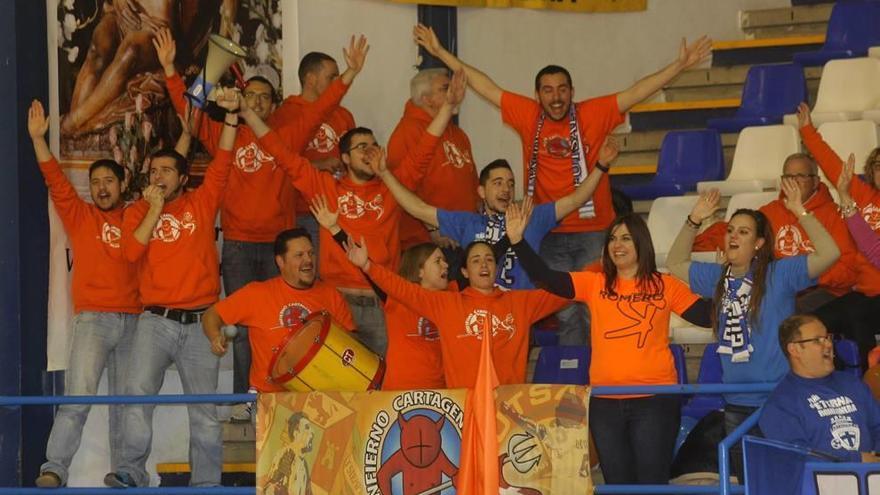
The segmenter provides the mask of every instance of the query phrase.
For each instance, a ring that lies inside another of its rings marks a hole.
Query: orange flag
[[[490,326],[491,314],[487,314],[483,325],[481,353],[475,385],[467,392],[464,428],[462,438],[460,468],[457,475],[456,486],[457,493],[463,495],[496,495],[499,491],[499,476],[498,445],[496,424],[495,389],[499,384],[492,357],[492,334]]]

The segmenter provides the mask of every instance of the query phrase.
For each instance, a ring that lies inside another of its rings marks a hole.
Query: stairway
[[[222,427],[223,451],[223,462],[221,483],[225,486],[255,486],[255,473],[256,451],[255,443],[256,435],[255,428],[252,423],[239,423],[223,422]],[[190,477],[190,465],[184,461],[178,462],[168,462],[157,464],[156,468],[160,478],[160,486],[188,486]]]

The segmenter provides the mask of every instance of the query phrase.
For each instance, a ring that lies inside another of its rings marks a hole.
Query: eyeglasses
[[[248,91],[243,94],[245,99],[250,100],[259,99],[264,102],[271,102],[272,99],[272,95],[267,93],[257,93]]]
[[[355,145],[350,147],[350,151],[357,150],[362,152],[365,151],[370,148],[377,147],[378,147],[378,144],[374,143],[373,143],[364,142],[357,145]]]
[[[783,174],[781,177],[784,179],[793,179],[802,180],[802,181],[817,177],[817,174]]]
[[[839,337],[835,334],[828,334],[813,338],[794,341],[790,343],[802,344],[804,343],[815,342],[821,345],[827,342],[832,343],[830,342],[835,342],[839,340]]]

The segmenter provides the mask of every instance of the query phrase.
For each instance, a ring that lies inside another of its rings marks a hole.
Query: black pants
[[[592,398],[590,402],[589,423],[598,454],[605,482],[609,484],[664,484],[668,483],[674,448],[680,424],[681,403],[678,396],[660,396],[626,399],[602,398]]]
[[[863,372],[867,370],[867,353],[876,346],[875,334],[880,332],[880,320],[877,316],[880,312],[880,296],[870,297],[858,292],[851,292],[827,303],[816,309],[814,313],[823,323],[830,333],[836,333],[856,342],[859,349],[859,363]]]
[[[729,435],[740,425],[754,412],[759,408],[729,404],[724,408],[725,436]],[[736,475],[740,484],[744,484],[744,470],[742,438],[730,448],[729,455],[731,469],[731,473]],[[756,425],[747,432],[748,435],[759,437],[764,437],[759,427]]]

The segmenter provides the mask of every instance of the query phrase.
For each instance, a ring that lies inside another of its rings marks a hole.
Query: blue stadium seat
[[[829,20],[825,43],[819,51],[796,53],[793,58],[795,62],[805,66],[816,66],[823,65],[830,60],[844,58],[865,57],[869,48],[880,44],[880,3],[876,0],[839,0],[834,6]]]
[[[540,349],[532,382],[548,384],[568,384],[585,385],[589,383],[590,350],[589,346],[545,346]]]
[[[696,183],[702,181],[720,180],[724,178],[724,161],[720,136],[716,130],[690,130],[686,131],[670,131],[664,138],[661,146],[656,174],[648,184],[621,185],[620,189],[633,200],[644,200],[667,196],[679,196],[696,190]]]
[[[702,356],[697,381],[698,384],[710,383],[722,383],[722,373],[721,362],[717,353],[718,343],[712,343],[707,345]],[[724,408],[724,401],[721,395],[714,395],[700,394],[692,397],[682,408],[682,415],[700,419],[711,411]]]
[[[795,113],[799,103],[807,101],[807,93],[806,82],[802,66],[794,64],[776,64],[772,65],[757,65],[750,68],[747,75],[742,94],[740,107],[734,117],[709,119],[707,127],[716,129],[720,132],[740,132],[744,127],[781,124],[785,114]]]
[[[848,339],[843,339],[835,341],[834,346],[835,353],[844,364],[845,368],[843,371],[853,374],[857,379],[862,380],[863,373],[860,364],[860,359],[859,350],[856,342]]]
[[[681,345],[675,344],[670,344],[669,347],[674,359],[675,367],[678,378],[678,384],[687,384],[688,382],[686,363],[684,350]]]

